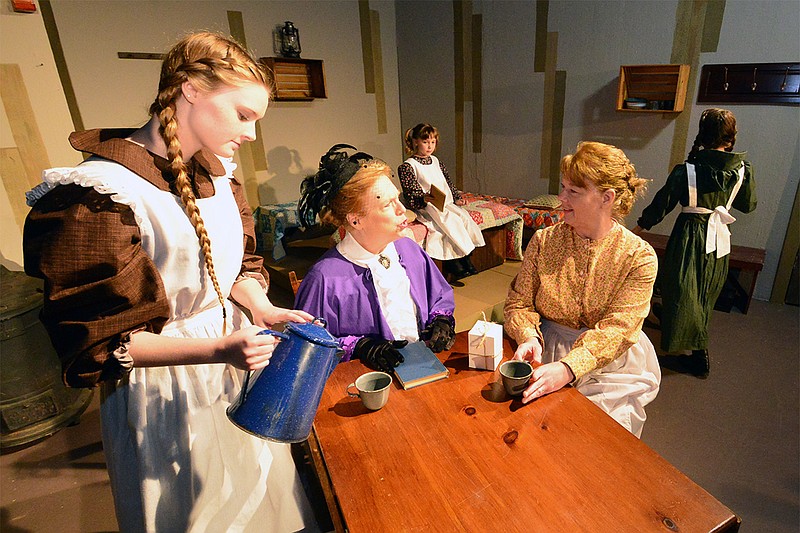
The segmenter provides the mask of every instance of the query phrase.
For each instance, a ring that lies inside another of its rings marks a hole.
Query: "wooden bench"
[[[506,244],[506,230],[504,225],[481,230],[485,242],[485,246],[475,248],[471,256],[471,261],[478,272],[484,271],[497,266],[501,265],[505,262]],[[433,259],[439,269],[449,281],[450,275],[444,271],[442,260]]]
[[[758,273],[762,270],[765,257],[765,250],[756,248],[732,245],[729,261],[729,271],[725,286],[716,303],[715,309],[729,312],[734,305],[745,314],[747,314],[757,279]],[[664,256],[669,236],[643,232],[639,236],[651,244],[659,258]],[[743,286],[739,278],[744,273],[749,279],[749,283]]]

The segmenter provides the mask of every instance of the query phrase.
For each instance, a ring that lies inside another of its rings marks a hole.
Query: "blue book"
[[[432,351],[421,341],[410,343],[400,350],[404,358],[404,362],[395,368],[394,372],[398,380],[404,389],[410,389],[418,386],[445,378],[449,376],[449,371]]]

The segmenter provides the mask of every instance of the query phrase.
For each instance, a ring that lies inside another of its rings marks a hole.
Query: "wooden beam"
[[[547,56],[548,28],[548,22],[549,0],[537,0],[536,5],[535,38],[534,61],[534,72],[545,72]]]
[[[260,126],[256,122],[256,129],[257,141],[243,144],[237,152],[241,163],[239,168],[249,204],[253,209],[260,204],[258,189],[259,183],[255,172],[259,170],[267,170],[267,164],[264,146],[260,133]],[[227,16],[230,35],[246,48],[247,44],[242,13],[241,11],[227,11]]]
[[[800,250],[800,186],[799,184],[795,194],[794,203],[791,212],[784,240],[776,274],[770,298],[770,302],[781,303],[785,303],[794,264]]]
[[[553,105],[556,99],[556,70],[558,47],[558,32],[548,32],[546,62],[544,84],[544,97],[542,101],[543,126],[541,146],[540,179],[551,180],[553,168],[558,175],[558,158],[553,162],[553,147],[555,131],[554,124],[554,110]]]
[[[149,60],[156,60],[160,61],[164,59],[165,54],[157,53],[135,52],[118,52],[117,55],[119,59],[126,59]]]
[[[26,204],[25,193],[30,189],[24,165],[18,148],[14,147],[8,148],[0,148],[0,175],[13,212],[14,218],[20,228],[22,228],[29,209]]]
[[[24,169],[27,184],[32,188],[41,182],[42,171],[50,167],[49,157],[40,132],[19,65],[15,64],[0,64],[0,95],[9,123],[14,142],[19,152]]]
[[[673,38],[673,45],[670,62],[674,64],[690,64],[690,69],[686,97],[686,101],[693,102],[695,98],[704,23],[708,1],[679,0],[676,12],[676,23]],[[670,156],[669,169],[683,162],[687,155],[686,149],[691,127],[691,113],[682,112],[675,117],[669,114],[663,114],[664,120],[674,121],[674,129]]]
[[[471,44],[472,52],[471,57],[472,71],[472,153],[481,153],[482,149],[482,14],[472,14],[472,35]]]
[[[371,18],[368,0],[359,0],[358,4],[359,10],[359,17],[361,33],[362,55],[362,59],[365,83],[365,92],[372,95],[375,91],[375,82],[374,78],[375,72],[373,52],[372,49],[373,45],[372,41]]]
[[[388,133],[388,123],[386,107],[385,85],[383,71],[381,39],[381,32],[379,11],[374,10],[370,10],[370,26],[372,34],[372,47],[374,70],[374,78],[375,100],[377,120],[377,133],[384,134]]]
[[[40,5],[43,21],[50,45],[56,67],[73,124],[75,131],[83,131],[85,128],[79,108],[67,65],[56,22],[53,13],[50,0],[41,0]]]
[[[463,189],[464,130],[465,126],[464,107],[465,103],[464,78],[465,69],[464,44],[464,28],[466,16],[464,3],[459,0],[453,0],[454,20],[454,108],[455,134],[455,175],[451,177],[458,189]]]

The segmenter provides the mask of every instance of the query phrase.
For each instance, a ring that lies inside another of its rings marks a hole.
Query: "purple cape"
[[[304,277],[295,298],[295,307],[326,320],[328,331],[338,339],[345,352],[344,360],[350,359],[355,343],[364,336],[386,339],[394,338],[380,306],[370,270],[352,263],[343,257],[335,247],[326,252]],[[412,239],[402,238],[394,242],[402,266],[410,280],[411,296],[418,310],[418,327],[420,331],[437,315],[453,316],[454,307],[453,291],[429,256]]]

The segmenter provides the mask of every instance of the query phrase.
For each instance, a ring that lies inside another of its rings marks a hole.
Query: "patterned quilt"
[[[512,209],[519,214],[522,218],[524,226],[531,228],[536,230],[555,225],[563,220],[563,211],[559,209],[550,209],[525,206],[526,201],[522,199],[517,199],[499,196],[484,195],[469,193],[462,193],[462,199],[472,202],[483,200],[502,204]]]
[[[469,193],[462,193],[462,198],[467,202],[465,208],[481,230],[506,225],[506,259],[522,260],[522,241],[523,219],[513,208],[488,198]]]
[[[562,210],[526,207],[523,200],[504,197],[469,193],[462,193],[462,198],[468,203],[464,206],[481,230],[506,225],[506,259],[522,260],[522,234],[524,225],[535,230],[554,225],[563,219]],[[259,206],[254,211],[258,252],[271,252],[274,259],[279,261],[286,255],[282,240],[287,229],[299,226],[297,211],[297,202]],[[413,223],[409,228],[406,235],[423,246],[427,235],[426,227],[419,223]],[[340,231],[334,232],[332,237],[333,245],[342,238],[344,229],[340,227]]]

